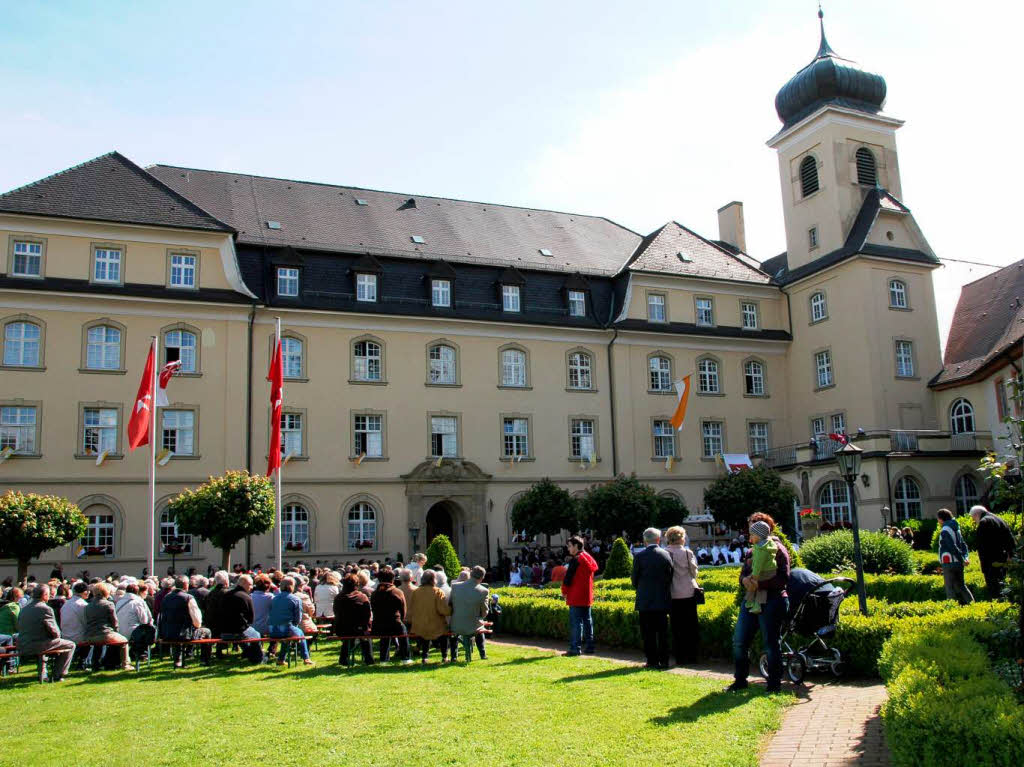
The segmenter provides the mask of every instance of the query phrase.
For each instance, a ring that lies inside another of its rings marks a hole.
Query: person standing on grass
[[[597,571],[597,564],[594,558],[584,550],[583,540],[576,536],[572,536],[567,543],[570,558],[561,587],[561,591],[569,608],[569,647],[566,656],[578,656],[582,652],[588,654],[594,654],[594,631],[591,607],[593,602],[594,584],[594,576]]]
[[[673,575],[671,590],[671,609],[670,613],[673,653],[677,666],[696,663],[700,639],[700,633],[697,610],[698,567],[696,557],[691,549],[686,546],[686,532],[682,526],[673,526],[666,531],[668,545],[666,550],[672,559]]]
[[[661,534],[657,528],[647,528],[643,534],[644,549],[637,554],[633,561],[631,581],[636,592],[635,607],[639,614],[639,621],[647,668],[663,670],[669,668],[668,614],[671,607],[671,585],[673,581],[673,564],[671,554],[659,546]]]
[[[1013,534],[1005,520],[987,510],[985,506],[975,505],[970,510],[970,514],[976,525],[976,546],[982,571],[986,584],[986,589],[989,599],[995,600],[1000,598],[1006,576],[1007,561],[1013,556],[1016,544]]]
[[[461,639],[466,663],[471,662],[473,643],[477,642],[481,659],[486,660],[486,654],[482,640],[482,621],[487,617],[489,610],[489,590],[482,585],[486,572],[482,566],[476,566],[472,569],[469,580],[455,583],[451,588],[449,599],[452,609],[451,626],[452,644]]]
[[[937,511],[937,517],[940,528],[938,553],[944,580],[946,599],[956,600],[961,606],[975,602],[973,595],[966,586],[964,579],[964,570],[969,561],[969,552],[960,530],[959,525],[949,510],[944,508]]]

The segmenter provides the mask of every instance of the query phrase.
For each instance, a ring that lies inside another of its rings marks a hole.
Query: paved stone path
[[[760,767],[887,767],[890,763],[878,710],[886,698],[884,685],[874,681],[834,681],[815,675],[808,683],[796,688],[784,686],[795,691],[798,700],[786,710],[781,727],[761,751]],[[728,666],[721,664],[701,664],[694,667],[672,668],[669,673],[716,678],[726,683],[733,678]],[[600,648],[594,657],[637,665],[644,663],[643,654],[636,650]],[[495,643],[556,652],[565,651],[565,642],[533,638],[522,641],[510,641],[503,639],[490,640]],[[753,684],[763,683],[760,677],[750,677]]]

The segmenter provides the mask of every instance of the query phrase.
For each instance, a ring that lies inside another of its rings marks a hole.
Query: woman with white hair
[[[359,569],[357,573],[356,573],[359,585],[359,589],[363,594],[369,598],[373,594],[374,587],[371,582],[372,578],[368,569]]]
[[[318,584],[314,592],[315,613],[317,618],[333,619],[334,615],[333,602],[340,592],[339,586],[341,579],[337,572],[329,571],[324,578],[322,582]]]
[[[673,572],[670,615],[673,653],[677,666],[696,663],[699,642],[699,625],[697,613],[697,593],[699,588],[697,580],[698,566],[695,554],[686,546],[687,538],[685,529],[681,526],[674,526],[667,529],[666,536],[668,544],[667,550],[672,560]]]

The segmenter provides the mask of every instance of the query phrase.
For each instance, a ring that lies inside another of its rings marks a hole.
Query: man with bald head
[[[639,615],[639,625],[646,657],[646,668],[666,670],[669,664],[668,624],[668,613],[671,607],[671,585],[673,577],[673,567],[670,554],[659,546],[661,533],[657,528],[647,528],[643,534],[645,548],[637,554],[633,561],[631,582],[636,592],[635,607]]]
[[[59,651],[55,656],[53,674],[49,681],[60,682],[67,675],[76,646],[74,642],[62,638],[53,610],[47,603],[50,597],[49,586],[42,584],[34,587],[31,596],[31,600],[20,612],[18,618],[18,648],[20,656],[34,656],[53,651]]]

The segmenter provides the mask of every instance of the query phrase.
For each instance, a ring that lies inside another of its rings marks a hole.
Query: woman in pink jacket
[[[673,566],[673,579],[671,585],[671,609],[670,613],[673,651],[677,666],[696,663],[700,639],[697,611],[698,568],[695,554],[686,545],[686,531],[680,526],[675,526],[668,529],[666,536],[668,544],[667,550],[671,557]]]

